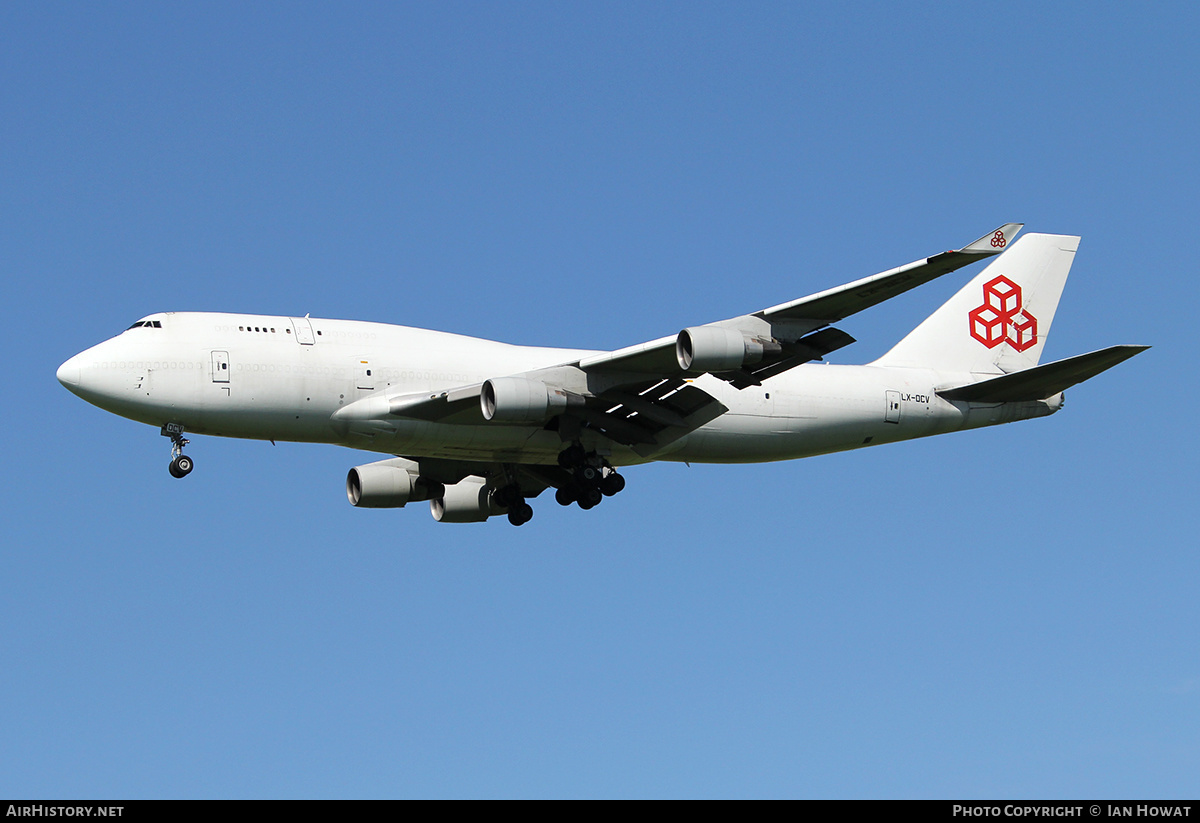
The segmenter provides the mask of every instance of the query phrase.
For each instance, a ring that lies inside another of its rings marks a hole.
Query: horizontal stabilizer
[[[1027,401],[1046,399],[1068,388],[1091,378],[1149,348],[1149,346],[1129,345],[1118,345],[964,386],[940,391],[936,393],[947,400],[989,403]]]

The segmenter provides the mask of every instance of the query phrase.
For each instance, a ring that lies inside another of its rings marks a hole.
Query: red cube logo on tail
[[[1006,277],[999,276],[983,285],[984,303],[969,312],[970,335],[990,349],[1006,341],[1018,351],[1025,351],[1037,342],[1037,322],[1035,317],[1022,308],[1022,294],[1020,286]]]

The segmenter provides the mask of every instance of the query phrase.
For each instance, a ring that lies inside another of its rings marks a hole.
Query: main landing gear
[[[594,508],[606,497],[615,495],[625,488],[625,479],[605,460],[594,452],[589,453],[576,441],[558,455],[558,465],[568,474],[568,481],[556,490],[555,499],[560,505],[568,506],[574,503],[584,510]],[[533,518],[533,509],[526,499],[511,468],[506,466],[503,483],[492,491],[491,502],[506,509],[509,522],[515,526],[521,526]]]
[[[587,453],[580,443],[575,442],[558,455],[558,465],[570,473],[572,482],[558,489],[555,495],[556,502],[565,507],[575,503],[585,510],[595,507],[607,496],[613,496],[625,488],[625,479],[606,461],[595,453]]]
[[[169,465],[169,473],[176,478],[182,478],[188,475],[194,468],[194,461],[182,452],[183,447],[190,442],[183,437],[183,427],[178,424],[169,423],[162,427],[161,434],[171,438],[172,444],[172,459]]]
[[[493,493],[493,498],[496,503],[508,509],[507,517],[512,525],[520,526],[530,521],[533,516],[533,508],[527,503],[518,486],[514,483],[496,489]]]

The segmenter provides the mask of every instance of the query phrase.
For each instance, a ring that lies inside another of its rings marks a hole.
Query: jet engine
[[[552,388],[539,381],[518,377],[505,377],[485,380],[480,393],[481,410],[485,419],[499,423],[522,424],[539,424],[564,411],[574,398],[561,390]]]
[[[677,337],[676,350],[678,364],[683,371],[696,374],[710,372],[716,373],[730,371],[762,361],[764,356],[779,354],[782,348],[775,341],[749,337],[737,330],[714,326],[702,326],[684,329]]]
[[[507,510],[492,503],[491,491],[482,477],[468,477],[457,483],[447,486],[441,496],[430,501],[431,513],[436,521],[444,523],[457,523],[480,522],[487,520],[490,515],[503,513]]]
[[[441,483],[430,481],[415,474],[405,467],[397,465],[394,459],[352,468],[348,473],[346,484],[347,497],[353,506],[367,508],[384,508],[403,507],[406,503],[423,501],[438,496],[444,487]]]

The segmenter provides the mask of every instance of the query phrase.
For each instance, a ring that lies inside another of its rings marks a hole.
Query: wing
[[[387,429],[388,419],[409,418],[449,423],[541,425],[558,430],[564,441],[576,440],[585,428],[648,457],[729,410],[719,400],[691,383],[691,378],[707,372],[740,390],[851,344],[853,337],[829,325],[965,265],[1000,253],[1024,225],[1010,222],[956,251],[948,251],[817,294],[716,323],[685,329],[676,335],[542,369],[492,378],[481,383],[434,393],[390,396],[383,392],[348,405],[334,415],[336,420]]]
[[[357,434],[394,433],[396,417],[454,424],[480,425],[491,420],[497,424],[544,425],[559,432],[565,442],[577,439],[585,427],[648,457],[727,411],[727,407],[680,375],[660,379],[643,375],[608,376],[602,385],[589,384],[587,373],[571,365],[507,376],[439,393],[388,395],[382,391],[339,409],[332,417],[336,423],[351,426]]]
[[[753,340],[760,340],[770,348],[772,340],[783,348],[784,344],[799,342],[808,334],[955,270],[1002,252],[1024,226],[1020,223],[1007,223],[956,251],[948,251],[822,292],[765,309],[698,328],[731,330]],[[677,357],[680,334],[581,359],[577,365],[584,370],[638,372],[666,374],[683,371]],[[711,341],[723,335],[707,332]],[[817,348],[833,341],[823,340],[818,343]],[[853,340],[842,339],[841,346]],[[732,349],[733,336],[728,336]],[[791,366],[809,361],[801,360]]]

